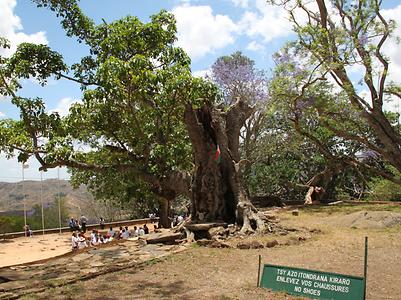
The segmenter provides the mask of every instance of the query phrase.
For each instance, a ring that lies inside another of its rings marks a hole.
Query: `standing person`
[[[81,227],[82,232],[86,233],[86,228],[87,218],[83,215],[82,214],[80,219]]]
[[[104,217],[100,217],[100,221],[99,222],[101,230],[103,230],[105,227],[105,222],[103,218]]]
[[[76,226],[75,222],[73,218],[72,217],[69,221],[69,224],[68,224],[71,231],[72,231],[76,230]]]
[[[25,236],[28,237],[32,237],[32,230],[30,228],[29,224],[27,224],[22,228],[24,228]]]
[[[74,219],[75,223],[75,229],[78,231],[80,231],[80,225],[78,220],[76,219]]]

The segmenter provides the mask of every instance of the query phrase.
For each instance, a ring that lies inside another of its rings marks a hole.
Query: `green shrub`
[[[385,179],[376,178],[371,181],[371,192],[369,196],[368,195],[368,200],[373,201],[401,201],[401,185],[397,184],[394,183]]]

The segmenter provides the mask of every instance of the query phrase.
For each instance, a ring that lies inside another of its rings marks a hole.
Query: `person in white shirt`
[[[78,248],[78,246],[79,240],[76,232],[73,232],[71,239],[72,250],[77,250]]]
[[[183,216],[179,215],[177,218],[177,225],[178,225],[183,222],[184,219]]]
[[[78,249],[82,249],[88,247],[87,242],[86,244],[86,239],[83,233],[81,233],[78,238]]]
[[[122,239],[128,239],[129,237],[129,231],[128,231],[124,229],[122,231],[122,236],[121,234]]]
[[[99,240],[98,235],[96,231],[97,230],[93,230],[90,236],[91,244],[92,245],[97,245],[99,244]]]
[[[144,230],[141,226],[138,231],[138,235],[141,236],[145,235],[145,234]]]

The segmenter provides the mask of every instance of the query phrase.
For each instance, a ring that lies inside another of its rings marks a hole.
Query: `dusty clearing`
[[[369,259],[367,299],[401,299],[401,287],[398,282],[401,277],[401,226],[387,220],[395,220],[398,216],[387,213],[372,213],[372,211],[386,211],[401,212],[398,206],[347,206],[338,207],[314,207],[300,210],[299,216],[292,216],[291,211],[285,210],[276,212],[283,226],[296,227],[301,229],[285,236],[268,236],[247,238],[265,241],[277,239],[281,245],[271,248],[246,250],[234,249],[217,249],[194,246],[182,252],[154,259],[121,271],[113,272],[59,287],[49,288],[45,292],[27,294],[24,299],[192,299],[299,299],[280,293],[273,293],[264,289],[256,288],[258,255],[262,255],[264,262],[361,276],[363,272],[364,237],[369,236]],[[380,222],[387,225],[376,227],[372,226],[356,227],[352,219],[362,220],[361,215],[378,217],[373,223]]]
[[[1,241],[0,244],[0,267],[9,266],[24,263],[28,263],[61,255],[71,251],[70,233],[64,233],[60,234],[36,235],[30,237],[21,237],[13,239]]]

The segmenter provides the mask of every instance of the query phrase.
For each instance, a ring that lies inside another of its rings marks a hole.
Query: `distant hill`
[[[25,180],[27,181],[14,183],[4,182],[0,182],[0,211],[14,211],[23,210],[24,200],[24,190],[26,196],[25,200],[27,210],[29,210],[36,204],[41,204],[41,181],[33,181]],[[61,197],[65,197],[67,202],[67,206],[73,215],[78,215],[84,207],[87,207],[91,196],[88,192],[85,186],[82,186],[78,189],[73,189],[68,181],[61,179],[59,183],[57,179],[49,179],[43,181],[43,194],[42,198],[45,206],[52,204],[57,198],[58,192],[60,192]]]

